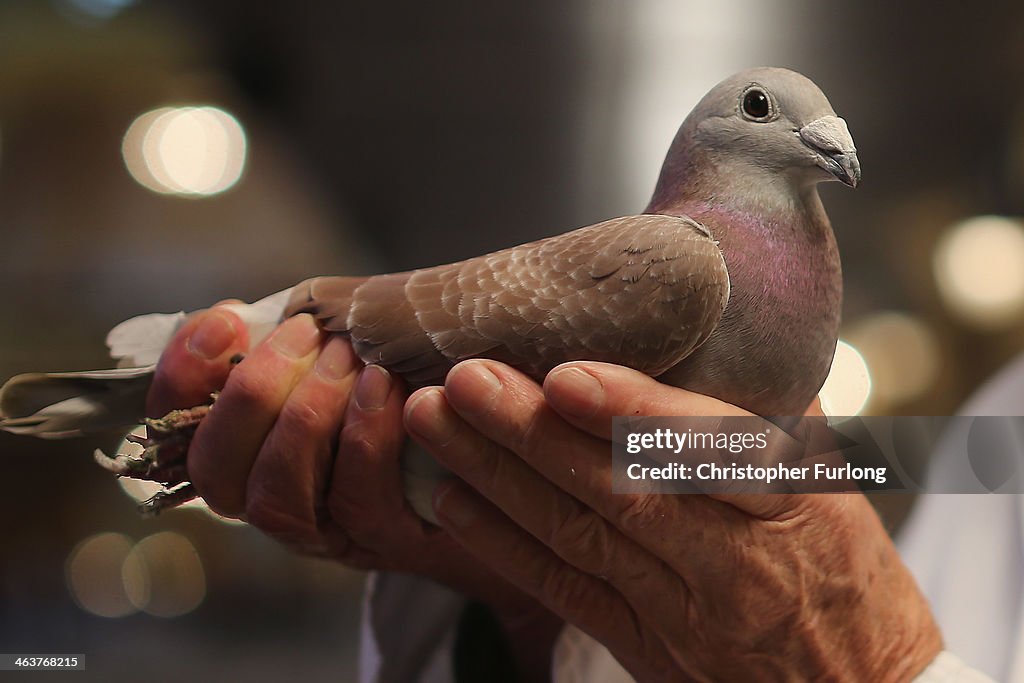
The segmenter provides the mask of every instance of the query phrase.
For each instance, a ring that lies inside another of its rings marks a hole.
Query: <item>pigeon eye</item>
[[[744,93],[741,104],[743,113],[750,119],[761,121],[765,120],[772,114],[772,107],[771,102],[767,94],[762,90],[758,88],[751,88]]]

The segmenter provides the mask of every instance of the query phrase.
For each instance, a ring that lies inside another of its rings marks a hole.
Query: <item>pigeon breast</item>
[[[834,235],[816,192],[808,204],[794,206],[792,210],[767,215],[693,201],[679,207],[708,226],[720,244],[731,276],[731,295],[723,319],[704,345],[659,378],[663,382],[715,397],[763,416],[802,415],[821,387],[829,371],[838,338],[842,297],[842,280],[840,260]]]

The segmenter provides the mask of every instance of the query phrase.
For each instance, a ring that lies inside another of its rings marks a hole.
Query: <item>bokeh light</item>
[[[933,331],[921,320],[906,313],[894,311],[883,311],[861,320],[848,331],[847,338],[861,353],[870,369],[873,401],[877,399],[881,404],[890,405],[902,403],[919,397],[931,388],[938,378],[941,366],[941,356],[939,344]]]
[[[938,289],[948,309],[964,322],[981,329],[994,329],[1013,323],[1024,313],[1024,228],[1019,221],[999,216],[980,216],[966,220],[951,227],[938,244],[933,260],[934,274]]]
[[[126,592],[121,570],[133,546],[131,539],[119,533],[100,533],[83,540],[71,552],[66,563],[66,581],[68,589],[74,600],[83,610],[102,617],[122,617],[137,612],[137,607]]]
[[[839,340],[829,374],[819,394],[823,412],[830,417],[846,417],[858,415],[866,405],[872,390],[872,379],[865,359],[857,349],[845,341]]]
[[[151,615],[162,617],[174,617],[186,614],[197,608],[203,601],[206,595],[206,580],[201,560],[193,544],[183,535],[173,532],[161,532],[147,537],[136,544],[125,558],[119,574],[123,582],[124,591],[133,606]]]
[[[203,197],[221,193],[237,183],[245,168],[247,145],[245,133],[237,119],[221,109],[209,106],[196,107],[165,107],[148,112],[138,117],[127,130],[122,143],[122,154],[127,168],[134,179],[145,187],[155,192],[190,197]]]

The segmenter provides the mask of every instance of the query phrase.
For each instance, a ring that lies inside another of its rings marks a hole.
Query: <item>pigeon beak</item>
[[[818,119],[807,124],[799,130],[799,135],[804,144],[816,153],[815,163],[820,167],[848,186],[855,188],[859,183],[861,176],[860,166],[853,140],[846,123],[842,118],[830,115]]]

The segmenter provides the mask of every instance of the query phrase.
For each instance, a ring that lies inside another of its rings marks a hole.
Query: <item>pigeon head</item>
[[[694,119],[693,140],[727,164],[749,164],[775,172],[786,172],[798,181],[813,182],[836,179],[852,187],[856,186],[860,178],[860,169],[855,146],[845,121],[837,116],[824,94],[811,80],[796,72],[779,68],[757,68],[735,74],[713,88],[702,100],[688,119]]]
[[[723,183],[739,183],[753,191],[790,189],[787,195],[798,194],[822,181],[837,180],[855,188],[862,176],[855,146],[845,121],[836,115],[824,94],[811,80],[796,72],[780,68],[761,67],[740,72],[724,80],[707,93],[682,125],[668,153],[653,204],[671,204],[679,187],[698,188],[705,193],[717,194]]]

